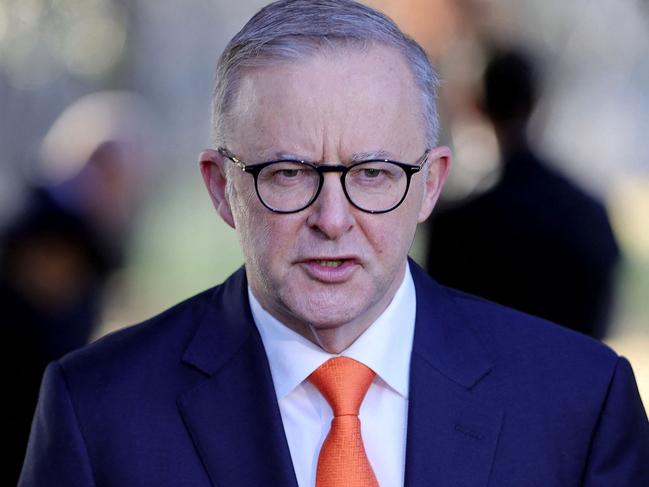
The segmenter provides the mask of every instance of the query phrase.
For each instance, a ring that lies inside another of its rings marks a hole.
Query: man
[[[440,204],[431,219],[427,268],[433,277],[440,283],[549,320],[598,339],[606,337],[614,288],[615,271],[620,254],[604,205],[555,170],[560,165],[546,162],[536,154],[528,140],[527,130],[538,96],[537,81],[531,59],[522,52],[511,50],[495,54],[488,63],[483,78],[483,112],[492,123],[499,143],[503,169],[500,181],[486,192],[443,209]]]
[[[48,366],[20,485],[178,486],[491,485],[643,485],[648,478],[649,428],[628,362],[598,343],[525,315],[440,287],[406,257],[417,225],[430,214],[445,178],[450,156],[447,148],[436,146],[435,75],[423,51],[381,14],[349,0],[281,1],[262,9],[229,44],[219,62],[214,100],[216,148],[200,155],[201,171],[218,214],[239,233],[246,266],[221,285],[193,298],[139,326],[122,331]]]

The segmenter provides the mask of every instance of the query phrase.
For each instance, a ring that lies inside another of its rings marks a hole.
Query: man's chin
[[[366,313],[364,307],[359,306],[359,301],[350,301],[338,298],[334,299],[311,301],[307,303],[296,303],[291,307],[293,316],[302,324],[314,330],[333,330],[362,321]]]

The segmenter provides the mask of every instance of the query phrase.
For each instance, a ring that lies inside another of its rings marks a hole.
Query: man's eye
[[[360,181],[358,182],[365,181],[367,182],[372,181],[381,180],[389,176],[389,172],[385,168],[368,166],[364,167],[356,167],[350,174],[351,178]]]
[[[367,178],[370,179],[376,178],[382,175],[383,171],[381,169],[373,168],[366,168],[362,169],[362,176]]]
[[[277,171],[276,171],[275,175],[287,178],[294,178],[298,176],[301,170],[297,169],[281,169]]]
[[[267,167],[259,176],[260,181],[265,181],[276,184],[282,185],[299,183],[307,179],[308,172],[308,168],[303,167],[293,164],[285,164],[276,166],[272,165]]]

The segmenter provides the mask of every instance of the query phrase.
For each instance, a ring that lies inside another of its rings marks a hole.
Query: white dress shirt
[[[415,287],[407,264],[404,278],[391,303],[373,324],[351,345],[340,354],[361,362],[372,369],[377,375],[370,387],[360,409],[361,430],[367,455],[381,487],[403,486],[405,461],[410,361],[414,331],[416,304]],[[268,358],[283,423],[299,487],[311,487],[315,485],[317,461],[321,446],[328,433],[333,415],[330,406],[315,387],[306,379],[320,365],[334,356],[285,326],[264,310],[248,288],[251,310]]]

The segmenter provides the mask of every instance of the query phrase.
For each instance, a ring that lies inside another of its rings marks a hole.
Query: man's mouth
[[[320,265],[322,266],[329,267],[338,267],[344,262],[341,260],[317,260],[316,262]]]
[[[317,257],[310,259],[303,260],[300,265],[310,277],[315,280],[326,283],[341,283],[347,281],[354,273],[359,266],[359,260],[353,256],[337,256],[330,258]]]

